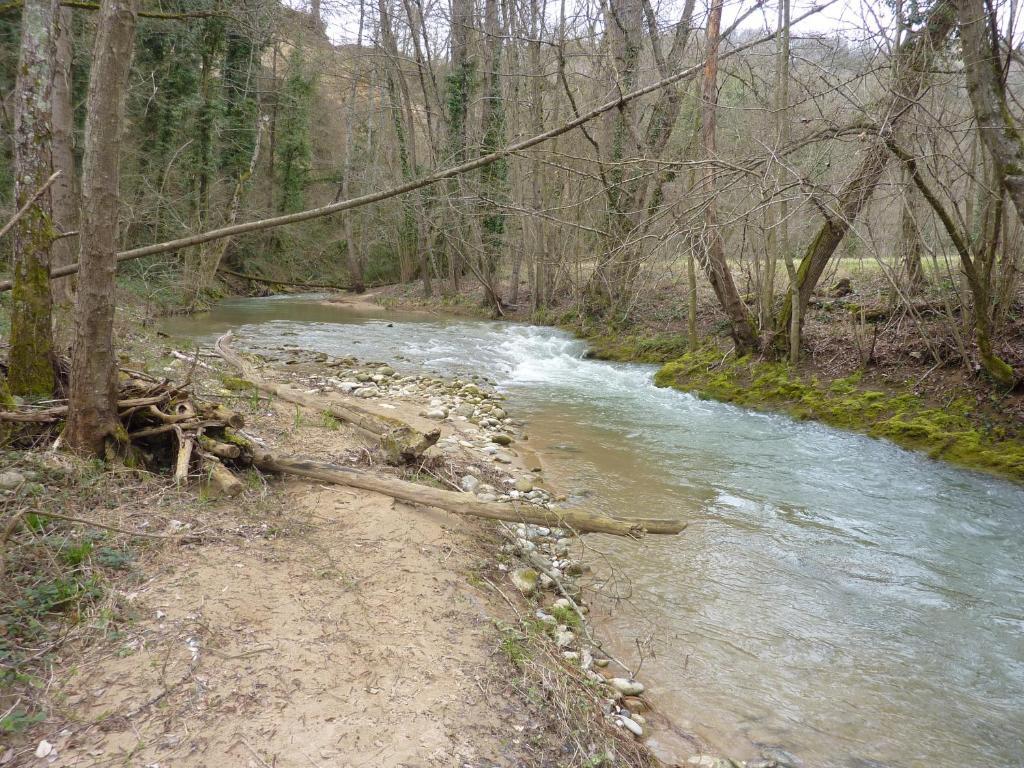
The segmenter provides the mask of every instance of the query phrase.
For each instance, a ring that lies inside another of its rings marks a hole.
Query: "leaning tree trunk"
[[[115,278],[117,258],[119,191],[119,152],[125,100],[135,33],[138,0],[101,0],[87,102],[82,188],[82,228],[79,259],[81,265],[75,312],[75,328],[68,416],[65,432],[67,443],[73,450],[99,455],[117,438],[120,428],[117,411],[117,368],[113,339]]]
[[[52,173],[51,146],[52,130],[51,101],[53,72],[52,67],[55,54],[53,32],[58,9],[57,0],[25,0],[21,22],[21,44],[15,91],[14,154],[16,210],[35,199],[15,225],[9,366],[9,386],[14,395],[46,396],[54,393],[55,374],[49,279],[49,258],[54,235],[51,192],[49,188],[37,196]]]
[[[928,83],[928,72],[937,54],[955,26],[956,15],[952,0],[939,0],[930,10],[924,27],[901,43],[895,54],[904,60],[890,86],[891,93],[879,113],[884,117],[872,131],[875,135],[853,177],[838,195],[838,212],[830,216],[815,235],[805,252],[798,269],[799,290],[798,295],[800,316],[805,317],[807,305],[833,254],[872,195],[880,180],[888,160],[886,137],[891,135],[903,116],[922,94]],[[792,315],[792,296],[787,294],[776,322],[777,339],[783,339]]]
[[[738,355],[745,354],[757,348],[757,339],[752,318],[737,290],[724,253],[724,245],[717,219],[715,158],[716,153],[717,78],[719,39],[723,0],[714,0],[707,28],[707,46],[703,90],[702,135],[705,160],[707,164],[703,171],[702,190],[704,196],[706,237],[707,243],[702,262],[708,278],[721,305],[729,318],[732,337],[736,345]]]

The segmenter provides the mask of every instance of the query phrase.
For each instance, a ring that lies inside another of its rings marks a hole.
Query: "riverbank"
[[[642,698],[622,699],[643,690],[592,642],[575,576],[582,572],[577,543],[565,532],[532,526],[494,525],[401,503],[379,494],[248,474],[244,493],[232,501],[175,489],[168,481],[134,472],[110,474],[67,457],[30,451],[8,453],[3,505],[30,522],[9,532],[13,581],[37,594],[41,570],[27,555],[42,546],[61,562],[47,577],[66,585],[65,594],[35,608],[36,637],[11,635],[28,617],[5,602],[5,660],[20,671],[5,682],[2,765],[205,764],[273,765],[346,764],[372,756],[374,765],[653,765],[654,759],[634,734],[645,730]],[[481,499],[558,506],[554,489],[544,488],[543,469],[519,439],[518,428],[485,382],[396,375],[391,366],[307,353],[297,347],[282,349],[264,373],[319,396],[348,399],[419,426],[440,426],[442,438],[420,466],[402,473],[407,479],[469,491]],[[385,471],[378,455],[350,427],[315,412],[262,398],[206,352],[177,358],[172,347],[148,335],[136,337],[127,353],[133,365],[176,380],[190,376],[202,396],[226,400],[249,420],[246,435],[277,452]],[[99,497],[100,513],[85,507]]]
[[[715,332],[716,315],[704,300],[699,316],[701,338],[711,340],[696,352],[691,352],[677,309],[652,298],[626,327],[610,329],[566,309],[531,314],[525,307],[509,309],[503,319],[559,327],[586,341],[594,358],[618,362],[636,362],[662,365],[656,380],[657,384],[761,411],[776,412],[886,439],[906,449],[923,452],[935,459],[1024,483],[1024,392],[1006,392],[992,386],[981,373],[936,364],[928,349],[919,344],[907,346],[907,331],[867,331],[837,317],[836,301],[816,301],[807,320],[807,351],[797,368],[755,355],[737,359],[726,336]],[[473,288],[455,297],[422,298],[415,286],[393,286],[373,292],[371,299],[390,309],[485,317],[489,314]],[[880,294],[879,286],[864,286],[862,296]],[[864,363],[866,347],[870,346],[869,363]]]

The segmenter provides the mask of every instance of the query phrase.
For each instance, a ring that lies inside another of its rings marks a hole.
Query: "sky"
[[[887,0],[791,0],[791,17],[795,19],[815,7],[828,3],[828,7],[792,27],[795,35],[839,34],[853,42],[877,34],[880,28],[891,26],[892,13]],[[355,42],[358,16],[358,0],[322,0],[328,36],[337,44]],[[775,28],[776,24],[778,3],[770,0],[743,22],[741,29],[755,31]],[[753,0],[726,0],[723,15],[723,28],[727,28],[742,14],[756,4]],[[698,0],[696,13],[701,23],[706,12],[707,0]],[[308,0],[288,0],[290,5],[297,8],[308,7]],[[655,1],[656,8],[680,4],[677,0]],[[558,13],[559,0],[548,0],[549,13]],[[568,0],[567,7],[584,1],[596,6],[600,0]],[[450,0],[438,0],[446,10]],[[670,14],[665,10],[661,15],[667,18]],[[368,1],[368,6],[376,5]]]

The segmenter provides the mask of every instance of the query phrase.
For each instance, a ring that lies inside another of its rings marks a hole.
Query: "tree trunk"
[[[435,507],[453,513],[488,519],[567,527],[582,533],[593,532],[639,537],[646,533],[654,534],[675,535],[685,529],[686,523],[680,520],[652,518],[619,518],[573,509],[550,510],[531,504],[503,504],[479,501],[472,494],[443,490],[391,477],[381,477],[355,468],[309,461],[274,457],[268,454],[257,454],[253,460],[254,465],[266,471],[291,474],[324,482],[344,485],[383,494],[409,503]]]
[[[63,172],[53,186],[53,212],[55,224],[62,235],[78,230],[80,205],[74,149],[74,112],[72,98],[72,71],[73,49],[72,10],[62,6],[56,20],[56,51],[52,98],[53,133],[52,156],[54,169]],[[78,255],[74,237],[62,237],[54,242],[51,254],[51,266],[60,267],[73,263]],[[51,293],[54,304],[72,305],[74,296],[74,277],[67,277],[51,281]]]
[[[55,359],[53,347],[50,288],[48,282],[50,253],[54,235],[51,192],[49,188],[36,197],[14,227],[13,286],[9,363],[9,387],[14,395],[51,396],[55,387]],[[16,210],[27,204],[46,183],[52,172],[51,145],[51,97],[55,52],[53,32],[58,11],[57,0],[25,0],[21,23],[21,44],[15,90],[14,155]]]
[[[918,222],[921,213],[920,206],[920,194],[910,177],[909,172],[905,170],[904,174],[900,230],[900,257],[906,282],[907,295],[913,295],[921,291],[925,281],[922,260],[922,238]]]
[[[1006,94],[1000,69],[1000,58],[992,43],[992,29],[998,20],[991,18],[983,0],[956,0],[960,24],[960,33],[968,93],[983,142],[1000,170],[1002,184],[1013,201],[1019,218],[1024,224],[1024,135],[1014,119],[1006,101]]]
[[[801,317],[805,316],[807,305],[830,259],[873,193],[884,171],[889,155],[884,138],[891,134],[903,116],[924,91],[928,81],[928,72],[936,55],[955,26],[956,14],[951,0],[939,0],[930,10],[924,27],[901,43],[896,53],[902,60],[902,65],[896,70],[890,87],[891,95],[879,113],[884,118],[872,132],[874,134],[857,171],[838,196],[838,209],[820,228],[806,249],[797,273],[799,281],[799,308]],[[776,322],[777,338],[782,338],[791,321],[792,297],[787,296]]]
[[[703,85],[702,133],[704,157],[708,163],[704,170],[701,188],[704,199],[704,210],[706,247],[702,264],[715,293],[729,320],[738,357],[748,353],[758,346],[752,318],[737,290],[724,252],[724,245],[717,219],[716,184],[716,172],[713,164],[716,158],[716,124],[718,95],[717,78],[719,39],[723,0],[714,0],[708,21],[706,58]]]
[[[79,260],[81,267],[75,310],[75,328],[68,418],[64,434],[70,448],[84,454],[102,455],[121,430],[116,410],[117,364],[113,342],[119,209],[119,154],[124,118],[124,108],[135,33],[138,0],[101,0],[87,102],[82,187],[83,212]]]
[[[348,96],[346,102],[345,157],[342,174],[341,197],[347,198],[352,187],[352,177],[355,172],[354,132],[355,118],[355,103],[358,79],[357,72],[353,70]],[[343,228],[346,244],[346,256],[350,290],[358,294],[365,293],[365,282],[361,252],[361,245],[355,239],[353,225],[353,214],[347,214],[344,219]],[[365,18],[365,0],[360,0],[357,39],[357,49],[361,47]]]

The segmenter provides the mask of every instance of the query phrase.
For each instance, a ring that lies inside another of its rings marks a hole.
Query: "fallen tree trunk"
[[[470,494],[443,490],[398,479],[381,477],[353,468],[310,461],[276,458],[269,454],[255,454],[253,464],[258,468],[270,472],[290,474],[323,482],[343,485],[379,493],[407,502],[435,507],[453,513],[488,519],[570,528],[580,532],[595,532],[637,537],[647,534],[677,534],[686,527],[686,523],[678,520],[649,518],[619,519],[579,510],[549,510],[530,504],[505,504],[479,501]]]
[[[440,430],[436,429],[423,433],[398,419],[371,413],[355,406],[325,402],[322,398],[316,398],[288,387],[264,380],[257,372],[255,367],[230,347],[229,342],[232,335],[230,331],[217,339],[215,346],[217,352],[230,364],[237,368],[245,379],[261,390],[288,402],[323,412],[354,427],[366,437],[379,441],[388,462],[395,465],[419,460],[425,450],[436,443],[440,436]]]

